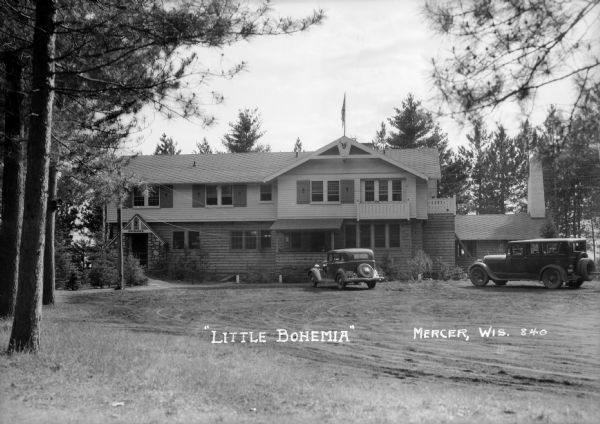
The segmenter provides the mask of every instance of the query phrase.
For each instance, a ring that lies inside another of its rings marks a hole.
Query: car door
[[[545,262],[543,254],[543,246],[541,242],[532,242],[529,246],[529,253],[527,257],[527,270],[528,278],[537,278],[541,269]]]
[[[511,278],[526,278],[528,274],[527,267],[528,269],[527,257],[528,251],[528,247],[526,243],[516,243],[510,245],[507,257],[507,261],[506,274]]]

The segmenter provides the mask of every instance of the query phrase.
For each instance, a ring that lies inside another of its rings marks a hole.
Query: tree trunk
[[[57,187],[57,171],[55,163],[51,163],[49,170],[48,195],[48,205],[46,215],[46,229],[45,240],[44,263],[44,272],[43,295],[42,304],[47,305],[54,304],[55,300],[54,296],[55,288],[55,218],[57,207],[56,201]]]
[[[3,60],[5,67],[5,100],[4,149],[3,154],[4,164],[2,184],[2,218],[0,226],[0,317],[13,316],[17,288],[19,253],[23,214],[24,153],[24,144],[22,128],[22,105],[23,101],[22,86],[22,64],[21,57],[14,53],[5,53]]]
[[[40,342],[40,329],[42,305],[43,273],[47,198],[52,122],[52,106],[54,94],[54,68],[56,0],[38,0],[36,4],[32,59],[32,78],[31,113],[27,152],[27,170],[24,202],[26,206],[23,216],[23,225],[19,264],[19,278],[13,325],[8,347],[8,351],[38,351]]]
[[[117,245],[118,249],[117,251],[118,257],[117,264],[119,280],[118,287],[119,290],[123,290],[125,286],[124,281],[124,274],[123,251],[122,223],[122,202],[119,197],[119,201],[117,207]]]

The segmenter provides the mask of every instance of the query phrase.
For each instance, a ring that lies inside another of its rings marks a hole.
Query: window
[[[231,234],[231,249],[243,249],[243,232],[241,231],[232,231]]]
[[[530,255],[541,255],[541,244],[536,242],[537,243],[531,243],[530,246]]]
[[[159,198],[160,200],[159,193],[159,188],[156,186],[151,186],[147,188],[148,198],[148,206],[159,206]]]
[[[184,249],[185,245],[184,236],[185,238],[185,233],[182,231],[175,231],[177,232],[173,232],[173,239],[172,241],[173,249]]]
[[[327,201],[330,202],[339,202],[340,200],[340,185],[339,181],[328,181],[327,184]]]
[[[402,201],[402,181],[398,179],[394,179],[396,180],[392,180],[392,201]]]
[[[145,199],[144,192],[138,188],[134,188],[133,195],[133,206],[136,207],[141,207],[145,206]]]
[[[389,227],[389,247],[391,248],[395,248],[400,247],[400,225],[398,224],[390,224]]]
[[[200,247],[200,243],[199,232],[194,231],[190,231],[188,234],[188,244],[190,249],[199,249]]]
[[[271,231],[269,230],[261,230],[260,234],[260,238],[261,242],[260,243],[260,248],[263,249],[270,249],[271,247]]]
[[[309,232],[309,250],[315,252],[321,251],[325,251],[329,250],[328,248],[327,237],[330,233],[320,232]]]
[[[290,233],[290,247],[293,249],[300,249],[302,245],[301,233],[297,232],[294,232]]]
[[[375,201],[375,181],[371,180],[367,180],[363,183],[365,183],[365,201],[367,202],[371,202]]]
[[[272,186],[269,184],[261,184],[260,187],[260,201],[267,202],[273,201],[272,200]]]
[[[389,197],[388,196],[388,180],[379,180],[379,199],[377,199],[381,202],[387,202]]]
[[[323,181],[312,181],[311,184],[311,201],[314,202],[323,202]]]
[[[217,185],[207,185],[206,188],[206,204],[209,205],[218,205],[218,194]]]
[[[524,245],[520,244],[515,244],[511,246],[511,255],[514,256],[524,256],[524,250],[525,252]]]
[[[257,238],[258,232],[255,230],[247,230],[245,231],[244,232],[244,248],[247,249],[256,249],[257,247]]]
[[[352,248],[357,247],[356,242],[356,226],[354,225],[346,225],[345,230],[345,247],[348,248]]]
[[[369,248],[371,247],[371,226],[367,224],[362,224],[361,223],[359,233],[360,231],[360,247]]]
[[[567,248],[567,244],[563,242],[549,242],[547,243],[546,244],[546,253],[547,255],[551,255],[562,254],[567,253],[568,249]]]
[[[375,247],[386,247],[386,238],[385,236],[386,228],[385,224],[375,224],[374,227],[374,241]]]
[[[133,207],[159,207],[160,203],[159,191],[159,187],[155,185],[149,185],[143,190],[139,188],[134,188],[133,193]]]
[[[232,205],[233,203],[232,186],[230,185],[222,185],[221,188],[221,205]]]

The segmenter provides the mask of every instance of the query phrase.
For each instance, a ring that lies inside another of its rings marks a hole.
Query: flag
[[[341,113],[342,127],[344,130],[344,135],[345,133],[345,125],[346,103],[346,95],[344,94],[343,104],[342,106]]]

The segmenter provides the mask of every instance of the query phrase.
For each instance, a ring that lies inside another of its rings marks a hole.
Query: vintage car
[[[596,267],[593,261],[586,256],[586,239],[566,238],[555,238],[553,239],[539,239],[515,241],[508,242],[507,254],[497,255],[488,255],[471,265],[469,269],[469,277],[474,286],[484,286],[491,280],[497,285],[504,285],[510,280],[541,280],[547,289],[556,289],[566,282],[567,286],[578,288],[585,282],[591,280]]]
[[[326,261],[321,264],[315,264],[309,271],[308,275],[314,287],[321,283],[335,283],[339,289],[343,289],[346,285],[366,283],[367,287],[371,289],[375,287],[376,283],[385,280],[379,274],[375,267],[374,253],[371,249],[355,248],[330,250],[327,254]]]

